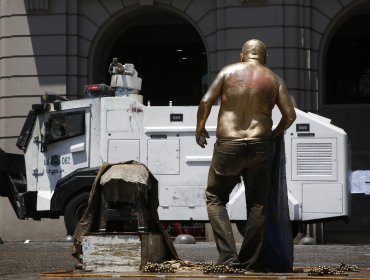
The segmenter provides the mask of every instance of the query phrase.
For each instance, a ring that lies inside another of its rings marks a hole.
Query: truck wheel
[[[83,214],[84,214],[86,209],[88,205],[89,192],[83,192],[72,198],[67,204],[65,208],[64,214],[64,218],[65,226],[67,231],[67,235],[73,235],[75,228]]]

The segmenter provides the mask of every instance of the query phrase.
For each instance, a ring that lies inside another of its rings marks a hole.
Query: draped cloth
[[[161,233],[167,250],[166,260],[178,259],[177,253],[169,236],[160,223],[157,209],[159,205],[158,194],[158,182],[146,166],[141,163],[134,161],[128,161],[115,164],[103,163],[94,181],[90,194],[87,209],[77,225],[73,236],[74,240],[72,247],[71,252],[74,257],[79,258],[81,251],[81,245],[84,235],[90,232],[98,231],[100,212],[101,196],[103,184],[106,184],[109,179],[117,180],[118,179],[128,183],[135,183],[147,188],[148,194],[148,199],[146,207],[149,211],[148,224],[149,222],[149,232]],[[108,176],[103,176],[107,173]]]
[[[269,272],[292,272],[293,268],[293,239],[289,211],[287,187],[285,164],[286,164],[284,141],[284,137],[283,135],[274,141],[274,149],[272,165],[272,177],[271,187],[268,198],[267,221],[267,229],[265,235],[265,246],[261,256],[262,266]]]

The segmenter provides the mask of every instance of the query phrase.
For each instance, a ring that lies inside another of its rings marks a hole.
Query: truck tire
[[[67,204],[65,208],[64,214],[64,218],[65,226],[67,231],[67,235],[73,235],[75,228],[83,214],[84,214],[86,209],[88,205],[89,192],[84,192],[77,195],[70,200]]]

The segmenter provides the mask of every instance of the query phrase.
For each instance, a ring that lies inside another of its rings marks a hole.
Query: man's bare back
[[[270,69],[265,66],[266,50],[264,44],[257,40],[250,40],[243,47],[241,55],[241,62],[227,66],[220,71],[205,95],[202,99],[198,108],[196,135],[196,141],[202,148],[207,142],[206,140],[209,136],[205,128],[205,124],[211,110],[211,108],[218,98],[221,98],[221,105],[219,113],[216,135],[218,139],[223,139],[244,140],[266,138],[270,137],[275,138],[284,132],[292,123],[296,117],[293,105],[287,91],[284,81],[274,74]],[[272,132],[272,108],[277,105],[282,115],[282,117],[276,128]]]
[[[266,67],[252,62],[235,64],[225,68],[223,71],[224,82],[221,97],[221,107],[220,107],[217,131],[216,135],[218,139],[250,139],[270,137],[272,132],[272,125],[271,112],[276,102],[276,99],[279,88],[279,82],[275,75]]]

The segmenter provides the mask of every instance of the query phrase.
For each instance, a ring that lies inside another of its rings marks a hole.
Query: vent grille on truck
[[[332,138],[310,139],[298,139],[292,139],[292,180],[327,180],[331,181],[337,179],[337,154],[336,139]]]
[[[311,175],[315,175],[332,176],[333,170],[333,150],[332,143],[297,143],[297,175],[300,176]]]

